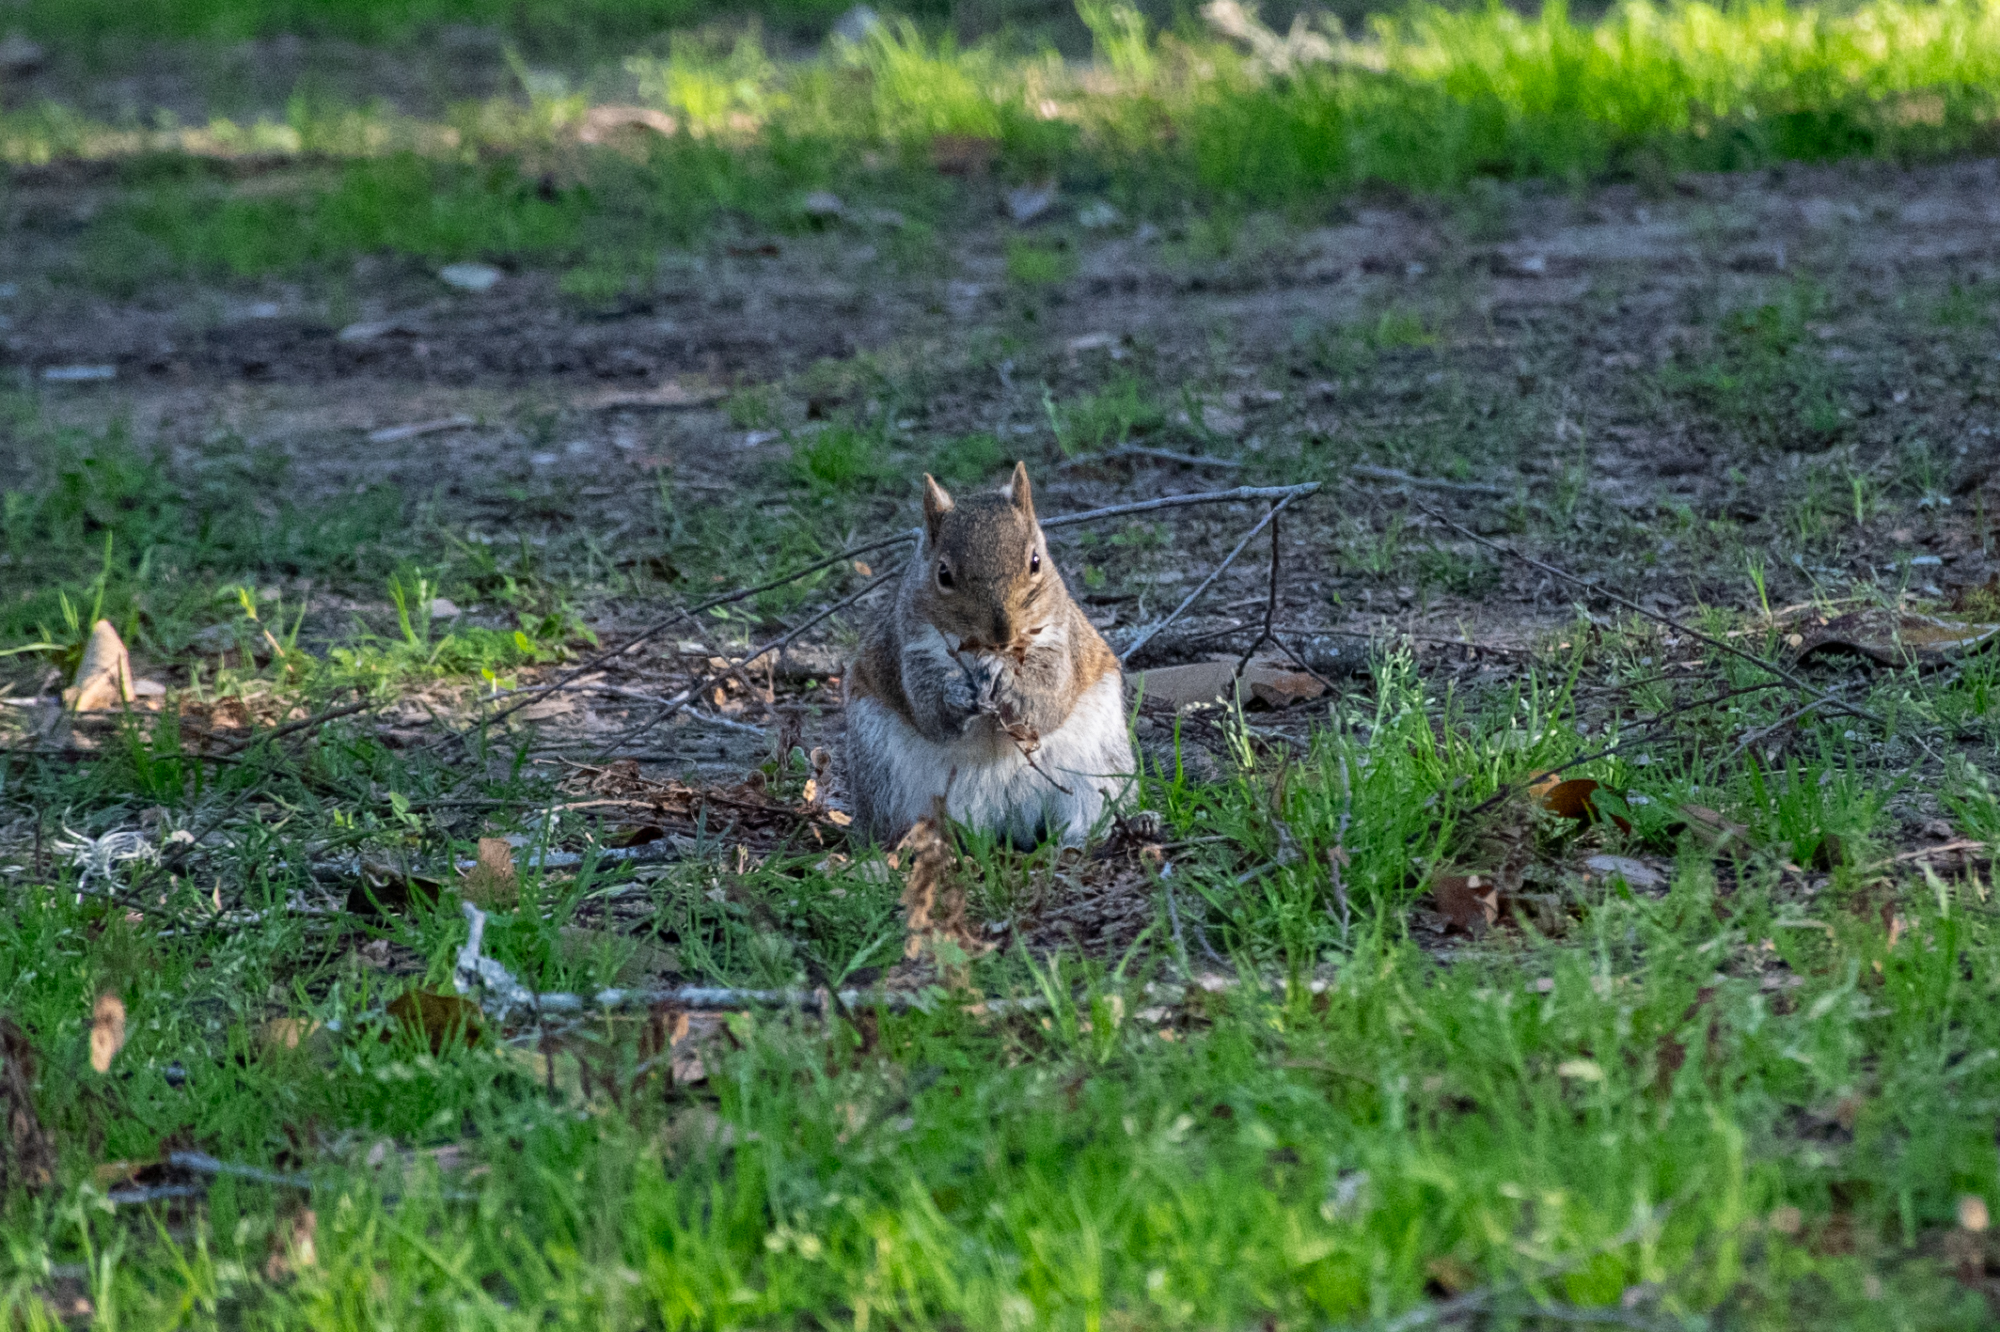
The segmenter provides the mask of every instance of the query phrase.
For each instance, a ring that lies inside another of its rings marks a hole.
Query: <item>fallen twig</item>
[[[1278,521],[1278,507],[1274,506],[1270,516],[1270,564],[1264,617],[1259,635],[1242,654],[1235,668],[1234,675],[1240,678],[1255,652],[1267,642],[1277,642],[1273,629],[1276,613],[1281,571],[1280,525]]]
[[[1252,527],[1222,561],[1167,616],[1142,630],[1121,655],[1121,662],[1133,656],[1162,630],[1171,624],[1209,588],[1266,526],[1275,522],[1278,516],[1291,501],[1317,489],[1315,485],[1310,488],[1299,487],[1289,488],[1294,492],[1279,499],[1256,525]]]
[[[1814,686],[1794,673],[1777,664],[1715,636],[1710,635],[1593,582],[1482,536],[1425,504],[1417,503],[1416,507],[1428,516],[1466,537],[1500,554],[1517,560],[1564,582],[1596,593],[1637,614],[1711,647],[1737,657],[1783,680],[1804,694],[1838,710],[1887,728],[1887,723],[1877,714],[1850,703]]]
[[[604,989],[592,994],[529,991],[503,965],[481,954],[486,914],[471,903],[460,903],[470,927],[467,943],[459,950],[454,976],[454,987],[497,1021],[504,1021],[512,1013],[548,1015],[649,1007],[666,1004],[688,1009],[790,1008],[824,1016],[835,1011],[835,1004],[848,1008],[881,1006],[896,1011],[929,1008],[937,997],[929,991],[843,989],[835,993],[826,989],[741,989],[729,987],[685,986],[656,989]],[[995,1013],[1036,1010],[1047,1005],[1041,998],[980,1000],[968,1006],[968,1011]]]
[[[1322,487],[1318,481],[1285,486],[1269,487],[1244,486],[1225,491],[1203,492],[1165,496],[1151,500],[1118,505],[1042,520],[1041,525],[1045,530],[1093,522],[1110,517],[1202,504],[1247,501],[1260,499],[1288,501],[1313,494]]]
[[[1748,732],[1723,760],[1722,767],[1726,767],[1754,745],[1790,724],[1799,720],[1824,705],[1822,700],[1814,699],[1771,724]]]
[[[543,696],[561,690],[673,628],[713,609],[741,602],[866,555],[917,540],[921,529],[913,528],[894,535],[852,547],[755,586],[733,590],[675,612],[644,629],[621,645],[597,654],[550,683],[517,693],[508,706],[432,744],[432,750],[454,741],[462,741]],[[1045,529],[1066,527],[1116,516],[1203,504],[1295,497],[1316,492],[1321,486],[1317,482],[1283,487],[1240,487],[1226,491],[1175,495],[1044,519],[1040,525]],[[787,645],[803,631],[856,600],[884,580],[880,579],[797,628],[777,643]],[[768,646],[739,664],[745,666],[772,648]]]
[[[331,721],[363,711],[370,706],[366,697],[321,712],[313,716],[296,720],[231,743],[221,748],[218,753],[226,756],[240,752],[256,744],[281,738],[301,731],[318,727]]]
[[[807,630],[863,599],[901,573],[901,565],[876,577],[858,591],[822,610],[802,623],[747,655],[736,666],[741,669],[773,652],[780,653]],[[632,742],[682,709],[702,691],[713,686],[719,676],[712,675],[693,685],[664,706],[645,722],[622,733],[597,752],[599,757],[608,757],[617,749]]]

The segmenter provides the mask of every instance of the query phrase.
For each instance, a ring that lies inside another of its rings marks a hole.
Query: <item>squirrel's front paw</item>
[[[941,696],[942,710],[948,720],[961,731],[981,710],[979,692],[975,683],[965,672],[954,672],[946,675]]]

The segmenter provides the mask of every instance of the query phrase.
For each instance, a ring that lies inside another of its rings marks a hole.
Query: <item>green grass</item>
[[[1106,193],[1129,215],[1177,218],[1188,202],[1203,210],[1195,230],[1243,209],[1309,209],[1367,184],[1452,192],[1486,177],[1663,181],[1677,172],[1862,155],[1901,160],[1990,147],[2000,106],[2000,8],[1973,0],[1916,5],[1875,0],[1841,13],[1809,8],[1625,4],[1596,22],[1576,22],[1558,5],[1529,20],[1498,8],[1460,13],[1422,7],[1372,21],[1366,38],[1322,37],[1286,66],[1191,27],[1160,35],[1122,7],[1090,11],[1099,32],[1097,59],[1087,67],[1013,56],[993,41],[962,47],[899,21],[860,43],[794,62],[769,59],[753,33],[725,42],[676,39],[667,54],[629,62],[642,95],[676,118],[677,134],[633,162],[615,153],[588,154],[578,183],[549,188],[536,170],[466,164],[471,151],[542,158],[569,138],[589,99],[532,75],[530,108],[499,101],[460,109],[444,127],[296,101],[285,124],[146,131],[95,126],[57,107],[7,113],[0,151],[16,162],[161,150],[230,155],[253,149],[371,157],[398,143],[435,161],[366,161],[286,196],[166,183],[147,186],[95,224],[94,258],[114,282],[167,272],[283,273],[357,252],[389,249],[430,260],[478,255],[573,266],[586,250],[596,261],[570,280],[580,298],[610,299],[650,246],[690,243],[719,211],[743,212],[766,228],[803,224],[792,202],[832,183],[844,194],[907,203],[935,141],[987,140],[1005,180],[1056,179]],[[1008,273],[1029,288],[1062,282],[1074,266],[1059,237],[1011,242]],[[1422,330],[1384,327],[1382,336],[1405,344]]]
[[[157,40],[239,41],[282,34],[333,37],[389,46],[433,36],[450,25],[469,25],[496,29],[537,53],[574,55],[579,44],[593,47],[648,38],[662,30],[713,19],[736,11],[699,0],[532,0],[506,4],[495,0],[132,0],[32,0],[17,7],[12,24],[33,37],[104,49]],[[781,0],[758,6],[759,16],[779,27],[801,31],[824,27],[843,12],[842,6],[822,0]]]
[[[408,989],[446,990],[466,926],[450,893],[369,915],[299,911],[353,887],[326,862],[355,849],[435,865],[498,833],[588,850],[624,816],[584,807],[509,734],[470,751],[410,744],[356,717],[228,757],[201,758],[175,714],[106,727],[89,758],[12,751],[0,763],[17,873],[0,880],[0,1008],[29,1032],[41,1067],[38,1107],[61,1152],[58,1181],[41,1199],[10,1198],[0,1293],[27,1325],[59,1294],[129,1327],[1378,1326],[1432,1298],[1485,1289],[1497,1319],[1609,1312],[1668,1327],[1978,1328],[1987,1310],[1951,1273],[1975,1238],[1956,1227],[1966,1197],[2000,1205],[1992,1116],[2000,1100],[2000,938],[1985,877],[1893,863],[1917,737],[1957,754],[1936,790],[1965,835],[2000,840],[1990,767],[2000,739],[2000,659],[1989,653],[1946,673],[1879,672],[1852,694],[1892,724],[1809,717],[1779,755],[1737,744],[1796,708],[1788,690],[1701,699],[1766,678],[1732,658],[1662,681],[1663,633],[1613,621],[1578,627],[1497,684],[1452,681],[1387,652],[1288,742],[1254,716],[1184,721],[1219,762],[1207,780],[1158,754],[1138,797],[1163,818],[1171,869],[1010,850],[968,835],[960,871],[976,922],[1003,946],[968,964],[972,987],[1039,1007],[976,1018],[939,990],[926,1011],[834,1021],[749,1010],[703,1051],[704,1080],[669,1084],[636,1017],[429,1037],[388,1010]],[[9,491],[7,595],[40,586],[138,618],[138,641],[183,666],[158,568],[215,622],[290,631],[284,560],[380,607],[334,640],[188,677],[185,689],[316,709],[358,683],[383,703],[492,684],[585,643],[566,610],[605,593],[556,547],[484,545],[389,508],[366,539],[299,536],[277,456],[165,463],[120,436],[55,432],[22,415],[47,464]],[[624,976],[647,949],[689,980],[760,986],[870,983],[902,953],[901,879],[861,847],[845,862],[802,834],[757,861],[712,832],[680,863],[523,872],[518,904],[493,909],[486,951],[534,987],[588,991]],[[912,498],[886,479],[922,462],[987,480],[1011,457],[993,436],[905,437],[906,383],[874,366],[820,367],[817,388],[874,407],[817,424],[739,496],[661,491],[659,546],[683,600],[746,583],[908,518]],[[109,1209],[97,1168],[187,1144],[234,1163],[310,1173],[314,1193],[224,1178],[199,1203]],[[1138,895],[1146,932],[1131,947],[1031,950],[1005,931],[1065,902],[1076,879]],[[1433,874],[1489,872],[1505,861],[1521,875],[1521,921],[1440,948],[1415,911]],[[217,831],[194,857],[88,884],[34,841],[139,826]],[[1490,578],[1480,563],[1354,508],[1334,541],[1373,540],[1371,578]],[[1615,738],[1622,751],[1584,765],[1631,831],[1540,816],[1512,785]],[[1139,519],[1076,539],[1091,561],[1155,569],[1186,543],[1176,524]],[[87,1066],[91,1004],[118,993],[131,1037],[106,1076]],[[439,592],[522,616],[522,632],[439,624],[426,609]],[[743,610],[745,633],[855,584],[843,571]],[[1669,878],[1664,892],[1634,892],[1581,871],[1599,853],[1642,858]],[[1068,403],[1150,403],[1158,385],[1123,371]],[[1682,811],[1695,804],[1743,827],[1740,852],[1714,850]],[[796,799],[808,769],[798,751],[762,763],[765,786]],[[1760,616],[1690,613],[1764,651]],[[777,390],[737,410],[785,429],[793,394]],[[273,1019],[326,1024],[293,1050],[268,1039]],[[1237,973],[1245,984],[1210,994],[1188,974]],[[290,1243],[311,1207],[312,1261]]]
[[[1967,1195],[1995,1199],[2000,938],[1982,880],[1901,883],[1891,933],[1873,868],[1880,801],[1849,776],[1870,760],[1836,748],[1795,767],[1703,766],[1701,740],[1785,707],[1747,702],[1595,770],[1642,812],[1698,798],[1752,827],[1747,858],[1730,861],[1641,812],[1633,836],[1535,824],[1535,862],[1570,866],[1590,848],[1678,856],[1664,896],[1554,878],[1560,936],[1497,934],[1445,967],[1405,935],[1413,864],[1474,863],[1521,808],[1477,809],[1496,784],[1577,752],[1574,677],[1614,668],[1623,644],[1549,664],[1547,679],[1476,701],[1434,697],[1408,664],[1385,659],[1370,690],[1337,706],[1307,752],[1285,759],[1237,729],[1244,761],[1206,786],[1163,774],[1143,792],[1177,840],[1178,943],[1157,880],[1151,944],[1122,958],[1042,959],[1008,948],[973,964],[975,985],[1046,1005],[1014,1016],[970,1018],[942,991],[932,1011],[841,1022],[744,1013],[705,1051],[706,1081],[676,1088],[640,1066],[638,1021],[568,1024],[548,1065],[488,1027],[435,1049],[384,1007],[403,988],[445,985],[464,924],[448,899],[365,922],[270,911],[299,888],[311,845],[400,844],[438,856],[485,829],[536,828],[552,793],[529,776],[479,781],[515,809],[486,824],[420,810],[451,781],[446,765],[339,724],[178,789],[161,774],[202,768],[160,732],[82,767],[14,757],[7,789],[100,827],[134,797],[163,803],[173,824],[250,789],[296,810],[278,827],[236,822],[199,882],[129,870],[147,913],[76,892],[68,874],[20,882],[0,932],[0,1005],[33,1033],[43,1062],[41,1112],[64,1152],[55,1198],[11,1221],[7,1296],[23,1318],[57,1271],[125,1326],[611,1326],[1369,1326],[1438,1294],[1486,1287],[1501,1315],[1623,1306],[1672,1326],[1973,1328],[1987,1315],[1937,1257]],[[621,951],[565,947],[563,931],[604,891],[621,888],[694,975],[771,986],[881,966],[900,950],[899,882],[810,851],[739,869],[722,895],[707,856],[648,876],[604,864],[523,880],[520,907],[494,912],[486,950],[535,987],[587,988],[610,979]],[[239,1163],[301,1162],[316,1180],[312,1261],[285,1247],[303,1198],[291,1190],[225,1179],[178,1221],[102,1206],[96,1163],[150,1158],[169,1137]],[[973,900],[997,907],[1050,861],[969,843]],[[86,1068],[88,1011],[103,991],[123,996],[131,1038],[106,1077]],[[1810,900],[1780,865],[1816,830],[1841,832],[1849,858]],[[1178,983],[1176,948],[1218,950],[1253,983],[1211,995]],[[374,936],[405,948],[415,970],[393,978],[356,964],[349,950]],[[215,933],[197,926],[210,888],[261,921]],[[334,1024],[290,1051],[260,1034],[279,1016]],[[1350,914],[1337,911],[1324,865],[1339,846]],[[590,816],[571,812],[534,836],[573,842]]]
[[[1809,327],[1816,306],[1825,299],[1807,284],[1794,284],[1776,300],[1728,312],[1709,330],[1706,344],[1683,347],[1677,362],[1664,370],[1662,384],[1707,415],[1728,443],[1746,445],[1752,452],[1823,451],[1839,442],[1852,415],[1841,407],[1839,376],[1821,352]]]

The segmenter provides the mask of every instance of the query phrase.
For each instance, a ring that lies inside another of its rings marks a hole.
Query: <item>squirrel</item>
[[[949,817],[1025,847],[1045,838],[1076,844],[1123,797],[1135,771],[1119,661],[1068,593],[1037,520],[1026,465],[1018,463],[1005,489],[955,500],[931,475],[924,475],[921,542],[891,601],[868,626],[845,681],[846,772],[856,820],[863,834],[886,844],[929,813],[940,796]]]

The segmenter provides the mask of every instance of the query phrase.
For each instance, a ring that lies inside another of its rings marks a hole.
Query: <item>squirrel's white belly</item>
[[[954,820],[1026,843],[1041,834],[1067,842],[1082,841],[1106,809],[1122,798],[1135,770],[1126,722],[1121,679],[1112,673],[1084,691],[1064,725],[1043,736],[1030,761],[1017,744],[989,723],[976,722],[963,737],[944,743],[930,741],[893,710],[866,696],[849,702],[847,720],[851,755],[866,754],[866,772],[853,771],[852,779],[869,784],[879,836],[928,816],[935,796],[946,795],[948,813]]]

